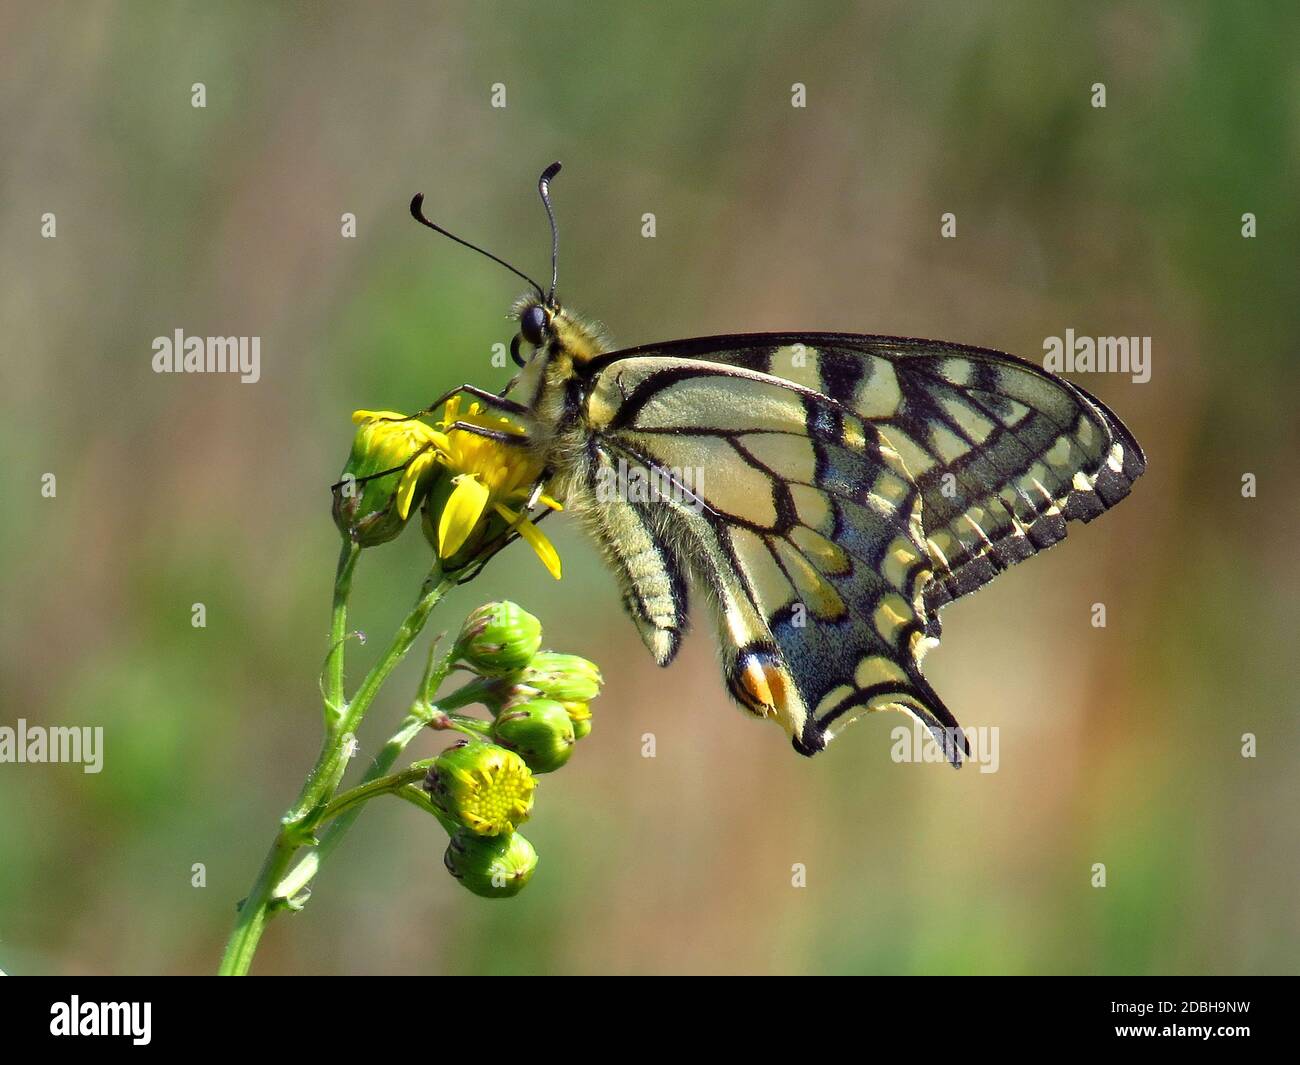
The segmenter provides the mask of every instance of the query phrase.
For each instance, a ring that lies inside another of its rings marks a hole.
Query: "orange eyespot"
[[[738,659],[729,686],[734,696],[746,709],[760,717],[769,717],[785,706],[788,694],[786,676],[782,670],[760,653],[746,652]]]

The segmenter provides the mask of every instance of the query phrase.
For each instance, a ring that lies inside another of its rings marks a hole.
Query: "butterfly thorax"
[[[530,308],[541,307],[546,315],[546,334],[506,390],[508,395],[528,408],[531,448],[547,471],[548,491],[578,517],[592,511],[590,493],[582,490],[590,481],[591,435],[585,423],[587,392],[587,365],[611,348],[598,327],[556,305],[547,305],[526,297],[515,305],[515,315],[522,317]]]
[[[534,443],[549,465],[563,467],[570,465],[557,451],[566,451],[579,439],[586,383],[585,366],[610,348],[599,327],[558,306],[545,307],[547,318],[547,335],[508,387],[508,394],[527,405],[534,420]],[[521,314],[537,303],[526,299],[516,305],[516,314]]]
[[[553,332],[551,347],[554,352],[562,354],[574,364],[579,366],[610,350],[610,345],[601,328],[596,324],[557,306],[553,311],[550,325]]]

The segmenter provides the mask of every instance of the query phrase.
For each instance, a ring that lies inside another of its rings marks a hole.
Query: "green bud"
[[[537,866],[538,856],[530,842],[518,833],[486,838],[461,831],[451,837],[444,855],[444,864],[451,875],[474,894],[487,898],[507,898],[518,894],[530,880]]]
[[[424,786],[434,804],[448,817],[480,836],[496,836],[511,833],[530,816],[533,804],[535,781],[529,767],[519,755],[494,744],[467,740],[444,751],[438,756],[425,779]]]
[[[492,677],[514,673],[526,667],[537,653],[541,639],[541,625],[537,618],[509,600],[485,604],[472,612],[466,620],[457,641],[457,657],[482,675]]]
[[[338,481],[333,487],[333,517],[339,530],[362,547],[376,546],[392,539],[401,532],[419,501],[438,472],[434,431],[425,423],[391,412],[356,411],[352,417],[358,425],[350,455]]]
[[[561,701],[588,702],[599,694],[602,682],[599,668],[592,662],[580,656],[549,651],[542,651],[536,655],[518,678],[518,683],[533,688],[549,699]]]
[[[575,738],[579,740],[584,738],[590,733],[592,715],[588,704],[584,702],[566,701],[561,703],[569,716],[574,730]]]
[[[533,772],[539,774],[555,771],[569,760],[575,744],[574,729],[568,713],[560,703],[546,699],[534,699],[512,705],[498,716],[492,726],[492,736],[501,746],[518,754]]]

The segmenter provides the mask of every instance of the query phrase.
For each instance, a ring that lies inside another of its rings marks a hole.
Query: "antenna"
[[[541,174],[538,184],[539,193],[547,213],[552,235],[552,276],[550,290],[546,297],[546,303],[550,306],[554,306],[554,298],[558,275],[558,230],[549,194],[549,182],[561,171],[561,163],[557,161],[547,167]]]
[[[546,298],[540,285],[527,275],[499,257],[476,245],[452,233],[429,220],[422,212],[424,193],[417,193],[413,198],[410,205],[411,214],[418,222],[464,246],[481,254],[503,266],[530,284],[536,291],[540,298]],[[560,167],[557,162],[542,175],[542,187],[544,191],[546,180]],[[553,248],[553,271],[552,296],[554,291],[554,252],[556,245],[554,221],[552,216]],[[546,203],[546,194],[543,190],[543,199]],[[551,208],[547,201],[548,216]]]

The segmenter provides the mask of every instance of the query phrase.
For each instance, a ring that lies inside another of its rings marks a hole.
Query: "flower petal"
[[[352,420],[356,425],[367,421],[386,420],[399,421],[406,420],[407,416],[397,412],[389,411],[355,410],[352,415]]]
[[[441,514],[438,529],[438,546],[439,556],[444,559],[452,557],[466,541],[481,517],[489,497],[489,490],[470,474],[462,474],[453,479],[454,488]]]
[[[434,453],[427,449],[412,457],[404,470],[396,492],[396,503],[399,516],[406,521],[413,504],[416,490],[424,473],[435,461]]]
[[[445,429],[449,428],[453,423],[459,419],[460,395],[454,395],[446,401],[444,405],[443,418],[437,423]]]
[[[555,548],[542,531],[526,517],[498,504],[496,509],[534,550],[545,567],[556,580],[561,579],[561,561]]]

